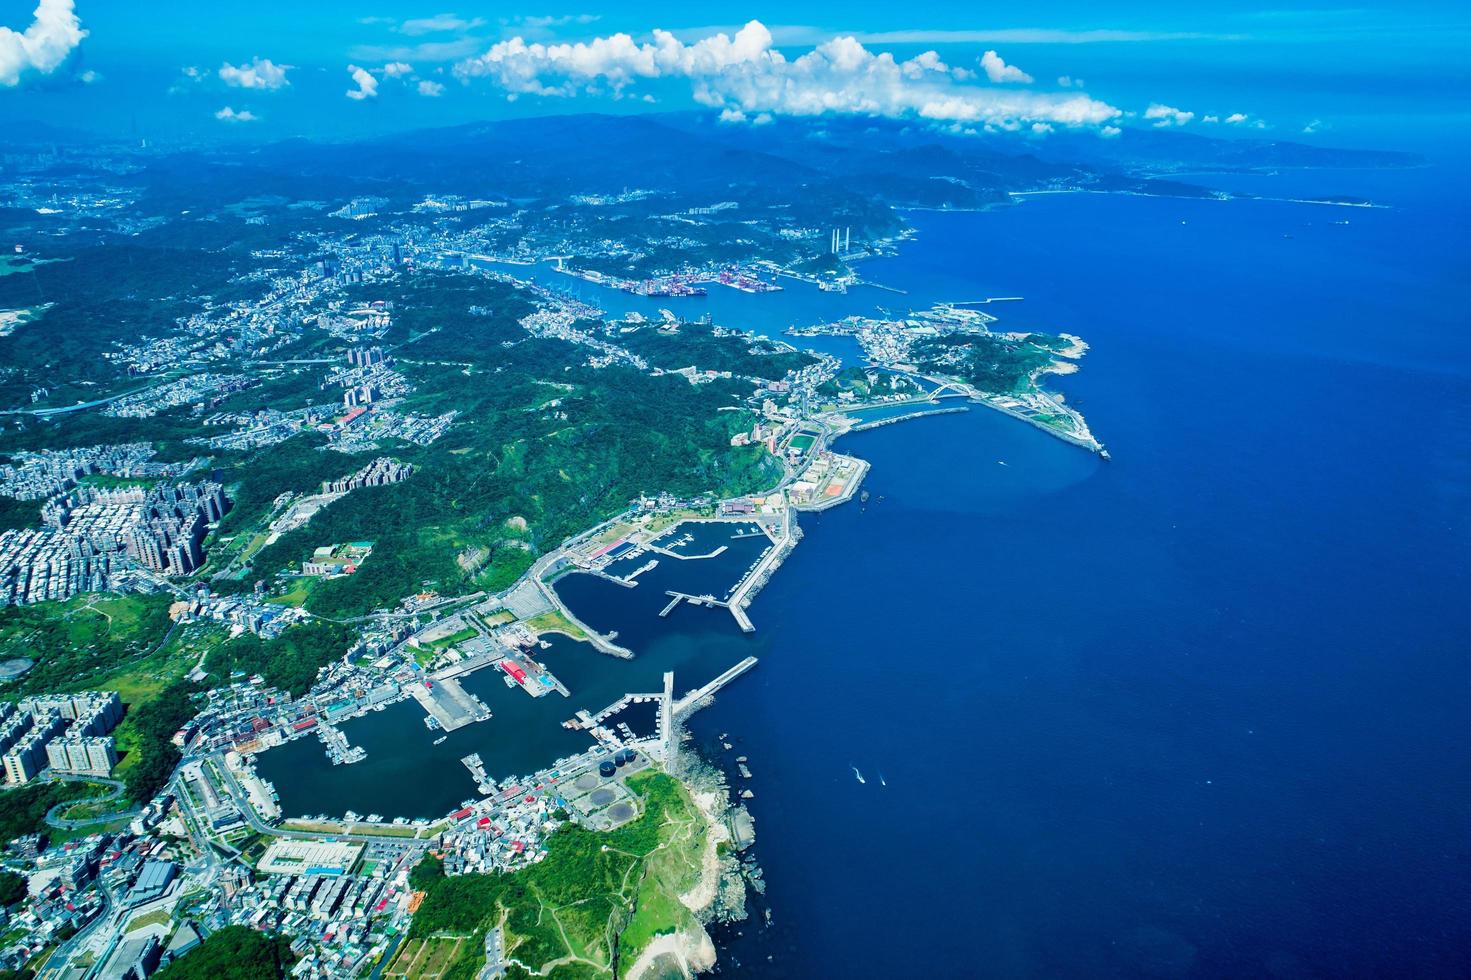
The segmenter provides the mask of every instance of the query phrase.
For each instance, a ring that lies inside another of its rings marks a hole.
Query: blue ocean
[[[749,920],[719,932],[723,973],[757,977],[1217,977],[1464,976],[1471,972],[1471,764],[1465,716],[1471,697],[1471,320],[1465,310],[1471,202],[1450,167],[1406,171],[1194,176],[1199,182],[1259,197],[1226,201],[1079,194],[1037,195],[986,213],[911,213],[918,239],[861,271],[884,286],[831,295],[800,284],[764,297],[717,289],[679,311],[770,334],[836,316],[998,296],[996,328],[1070,331],[1092,344],[1078,374],[1053,380],[1111,450],[1111,463],[983,407],[845,436],[836,447],[871,461],[867,499],[801,518],[805,539],[749,608],[757,633],[744,636],[724,611],[683,607],[661,620],[669,561],[630,591],[584,575],[557,586],[580,617],[639,653],[626,663],[562,641],[548,655],[577,702],[529,701],[491,676],[473,682],[498,715],[434,748],[412,704],[343,727],[368,760],[334,770],[311,739],[268,753],[261,764],[293,814],[341,808],[431,817],[474,795],[457,757],[479,750],[499,778],[527,772],[584,745],[557,724],[578,706],[596,710],[626,691],[655,690],[665,669],[688,691],[748,654],[761,662],[692,719],[694,737],[726,768],[747,756],[757,845],[766,888]],[[599,289],[587,297],[615,310],[653,311],[669,303]],[[1366,196],[1383,207],[1353,208],[1291,202],[1331,194]],[[851,340],[798,340],[852,357]],[[542,282],[576,290],[576,281],[537,269]]]
[[[1026,297],[994,308],[1002,327],[1071,330],[1092,344],[1081,373],[1056,381],[1113,452],[1108,463],[982,408],[845,437],[837,448],[871,460],[870,499],[804,519],[806,539],[750,609],[762,639],[761,664],[694,720],[705,741],[726,732],[755,772],[750,787],[772,925],[753,919],[724,935],[723,971],[738,976],[1463,976],[1471,971],[1471,765],[1465,709],[1471,692],[1471,349],[1466,186],[1435,169],[1392,173],[1321,172],[1260,178],[1203,175],[1199,181],[1273,198],[1361,193],[1384,209],[1088,195],[1039,196],[987,214],[912,214],[920,240],[898,258],[865,266],[869,277],[928,298]]]

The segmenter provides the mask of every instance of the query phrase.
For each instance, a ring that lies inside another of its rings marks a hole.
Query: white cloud
[[[1234,112],[1223,117],[1216,114],[1205,115],[1201,117],[1201,123],[1214,124],[1218,123],[1227,125],[1257,129],[1267,129],[1267,124],[1264,120],[1239,112]]]
[[[238,111],[228,105],[214,113],[215,119],[231,123],[255,121],[259,118],[248,109]]]
[[[391,62],[384,65],[381,71],[386,77],[393,78],[398,78],[412,75],[414,71],[412,65],[404,62]]]
[[[554,28],[572,25],[585,25],[593,23],[601,19],[600,15],[594,14],[577,14],[573,15],[539,16],[523,16],[504,22],[509,26],[526,29],[539,32]]]
[[[360,101],[376,97],[379,84],[379,80],[366,69],[350,64],[347,69],[353,81],[357,87],[346,92],[347,97],[354,100]]]
[[[989,80],[994,83],[1032,83],[1033,77],[1013,65],[1009,65],[993,50],[986,50],[980,58],[980,63]]]
[[[445,86],[441,83],[428,80],[422,80],[418,82],[417,89],[418,93],[422,96],[431,97],[439,97],[444,91]]]
[[[207,73],[204,69],[193,66],[187,66],[181,69],[182,79],[177,81],[167,89],[167,94],[172,96],[189,91],[206,77]]]
[[[1081,88],[1086,87],[1083,79],[1067,75],[1058,76],[1057,83],[1062,88]]]
[[[40,0],[33,13],[33,22],[21,32],[0,25],[0,87],[14,87],[25,72],[32,71],[47,75],[60,66],[88,33],[81,28],[72,0]]]
[[[252,90],[275,91],[291,84],[285,75],[291,66],[274,64],[271,60],[257,57],[237,67],[227,62],[218,70],[218,77],[228,86]]]
[[[98,72],[94,70],[85,70],[78,76],[79,80],[85,84],[93,84],[102,80],[103,76]]]
[[[1326,128],[1326,124],[1321,119],[1313,119],[1305,125],[1301,131],[1305,134],[1314,134]]]
[[[1183,126],[1194,118],[1195,114],[1193,112],[1181,110],[1174,107],[1158,103],[1153,103],[1145,110],[1144,119],[1154,121],[1155,127]]]
[[[698,104],[749,116],[761,113],[807,116],[834,114],[906,117],[1013,128],[1039,121],[1069,126],[1100,125],[1121,115],[1119,109],[1085,95],[1004,90],[969,84],[932,51],[902,62],[887,52],[874,53],[850,36],[834,38],[791,60],[773,46],[771,32],[754,20],[732,35],[720,33],[685,44],[668,31],[654,30],[651,43],[639,43],[622,33],[575,43],[540,44],[516,37],[495,44],[481,56],[459,62],[453,71],[462,79],[490,79],[512,98],[522,95],[570,97],[584,92],[619,97],[641,80],[680,79],[688,81]]]
[[[969,43],[976,44],[1069,44],[1161,42],[1191,40],[1248,40],[1247,35],[1191,32],[1145,31],[1108,29],[1073,30],[1034,28],[1016,28],[989,30],[904,30],[861,34],[858,39],[864,43],[931,44]]]
[[[472,31],[479,26],[485,26],[484,18],[462,18],[451,13],[437,13],[431,18],[417,18],[404,22],[395,28],[401,34],[406,34],[410,37],[418,37],[422,34],[448,34],[453,31],[457,32]]]
[[[410,62],[442,62],[458,60],[471,56],[482,47],[484,42],[479,38],[469,35],[451,40],[439,41],[425,41],[413,44],[374,44],[358,45],[351,48],[348,56],[356,60],[375,62],[405,61]]]
[[[486,21],[482,18],[463,18],[450,13],[423,18],[405,20],[395,28],[398,32],[410,36],[418,36],[432,33],[465,32],[485,25]]]

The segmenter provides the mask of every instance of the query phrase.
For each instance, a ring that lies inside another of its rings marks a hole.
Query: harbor
[[[338,728],[320,723],[315,730],[326,750],[327,756],[333,765],[345,765],[360,762],[367,756],[363,747],[350,745],[345,735]]]
[[[491,711],[481,700],[466,691],[456,677],[449,677],[437,680],[428,679],[410,684],[408,688],[410,695],[426,712],[426,727],[447,732],[453,732],[472,724],[491,719]]]

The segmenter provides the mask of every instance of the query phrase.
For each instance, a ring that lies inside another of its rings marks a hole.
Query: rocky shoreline
[[[745,808],[734,801],[725,773],[692,750],[682,747],[667,769],[683,785],[708,825],[700,872],[694,884],[678,898],[693,914],[699,925],[654,938],[624,974],[631,980],[647,980],[675,976],[691,977],[715,968],[718,953],[706,926],[738,922],[748,918],[747,901],[748,888],[764,892],[760,869],[752,858],[742,856],[755,840],[754,820]]]

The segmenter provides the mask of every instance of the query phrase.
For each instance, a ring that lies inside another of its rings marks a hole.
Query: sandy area
[[[692,977],[696,974],[711,969],[716,963],[716,952],[712,941],[704,930],[700,928],[698,937],[683,932],[655,937],[644,950],[625,975],[630,980],[645,980],[665,976],[665,972],[656,970],[656,964],[674,962],[684,977]]]

